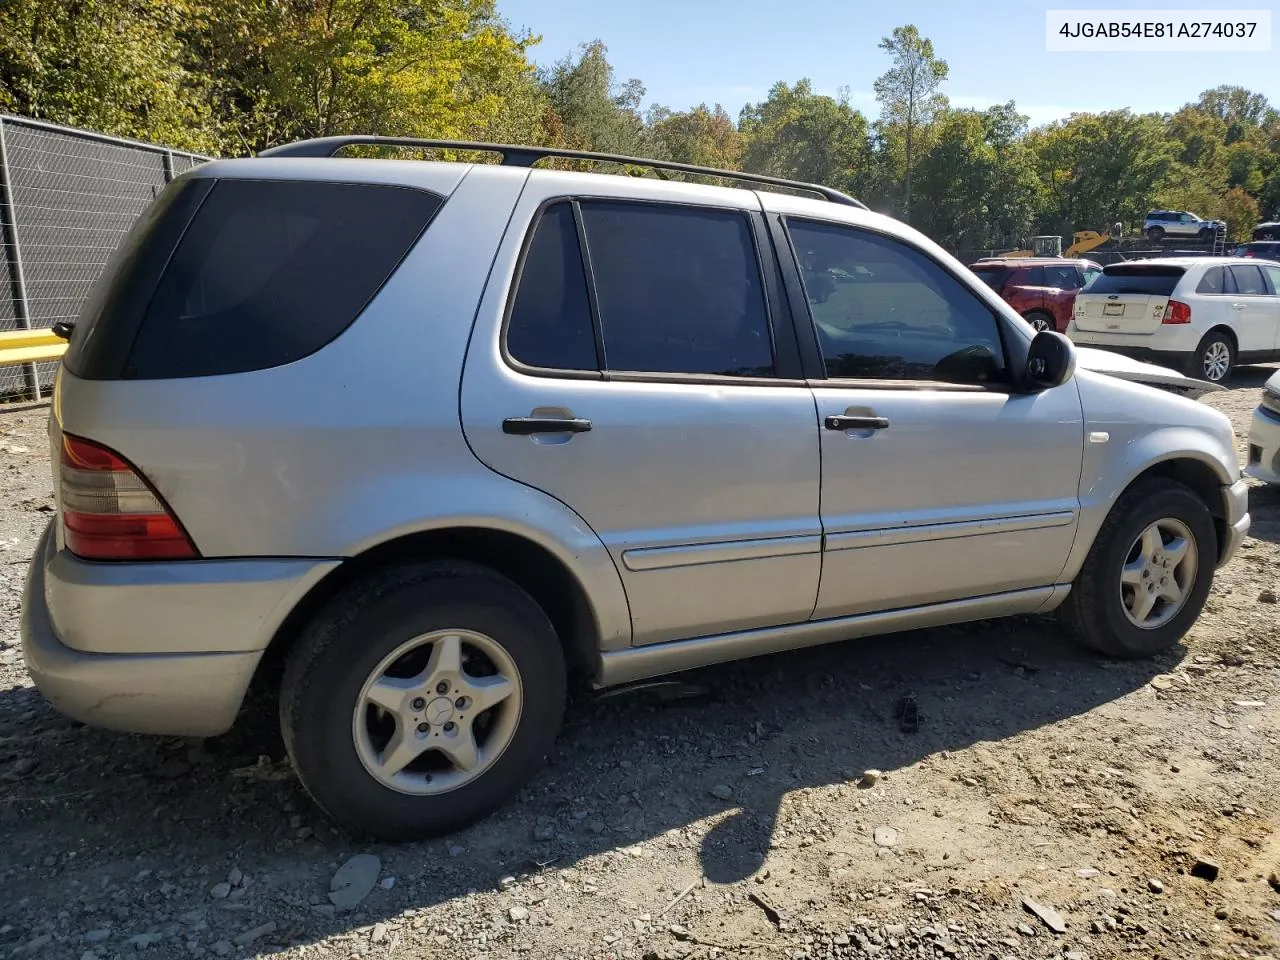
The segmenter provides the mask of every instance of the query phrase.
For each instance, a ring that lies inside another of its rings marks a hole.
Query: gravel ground
[[[27,559],[51,509],[44,407],[0,412],[0,456],[9,495],[0,510],[0,957],[251,957],[533,958],[896,957],[1037,958],[1280,956],[1280,745],[1280,635],[1275,618],[1280,492],[1253,491],[1254,536],[1224,572],[1186,646],[1149,664],[1106,662],[1074,648],[1050,619],[1026,618],[849,643],[698,672],[686,699],[662,700],[654,690],[583,702],[572,708],[555,758],[519,801],[474,829],[440,841],[402,846],[360,845],[317,816],[289,771],[268,703],[253,709],[232,735],[204,742],[126,736],[80,727],[56,715],[33,689],[18,646],[18,612]],[[1210,400],[1233,417],[1242,442],[1266,369],[1242,371],[1233,389]],[[332,877],[350,859],[357,883],[350,906],[330,901]],[[919,708],[915,733],[899,717],[904,697]]]

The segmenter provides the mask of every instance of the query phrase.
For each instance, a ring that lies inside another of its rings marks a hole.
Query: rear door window
[[[221,180],[211,190],[177,247],[145,313],[125,370],[126,377],[141,379],[207,376],[263,369],[295,361],[317,351],[345,331],[393,273],[443,203],[438,195],[414,189],[379,185],[305,181]]]
[[[1186,269],[1180,267],[1153,265],[1123,265],[1104,268],[1104,272],[1091,283],[1088,292],[1092,294],[1131,294],[1168,297],[1172,294]]]
[[[742,377],[774,377],[775,365],[760,263],[749,219],[741,212],[666,204],[583,200],[580,204],[591,273],[594,279],[606,367],[619,372],[694,374]]]
[[[1250,264],[1248,265],[1232,265],[1229,269],[1235,284],[1238,295],[1245,296],[1267,296],[1267,289],[1260,267]]]

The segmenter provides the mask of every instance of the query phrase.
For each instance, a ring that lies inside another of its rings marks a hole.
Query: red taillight
[[[198,557],[197,551],[167,506],[132,466],[109,449],[79,438],[64,435],[61,449],[60,484],[60,505],[67,549],[81,558],[96,560],[132,560],[189,559]]]
[[[1169,300],[1162,317],[1162,323],[1167,325],[1172,324],[1189,324],[1191,319],[1191,309],[1188,304],[1174,300]]]

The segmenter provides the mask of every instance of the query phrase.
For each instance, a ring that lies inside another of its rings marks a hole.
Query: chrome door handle
[[[824,425],[826,429],[836,431],[859,430],[881,430],[889,428],[890,424],[887,418],[876,416],[859,416],[833,415],[825,418]]]
[[[519,417],[503,419],[502,427],[504,434],[524,436],[545,433],[583,433],[592,430],[592,423],[589,419],[544,417]]]

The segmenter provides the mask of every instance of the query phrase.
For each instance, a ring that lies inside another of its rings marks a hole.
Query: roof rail
[[[676,162],[603,153],[546,147],[523,146],[477,142],[360,135],[344,135],[304,140],[264,150],[258,157],[329,158],[348,146],[362,145],[463,150],[498,153],[504,166],[531,167],[544,158],[555,158],[617,163],[646,167],[659,171],[667,170],[786,188],[816,194],[831,202],[866,209],[865,204],[837,190],[821,185],[758,174],[714,168]]]

